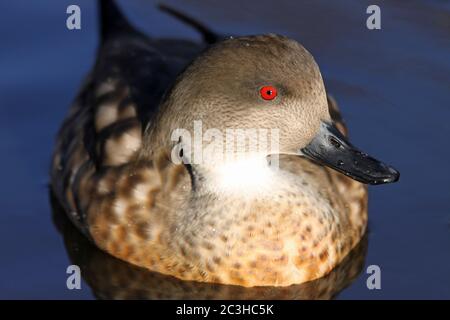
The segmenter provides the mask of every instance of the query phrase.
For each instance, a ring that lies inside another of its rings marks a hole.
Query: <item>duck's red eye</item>
[[[273,100],[277,95],[277,89],[273,86],[263,86],[260,90],[260,94],[263,99],[266,100]]]

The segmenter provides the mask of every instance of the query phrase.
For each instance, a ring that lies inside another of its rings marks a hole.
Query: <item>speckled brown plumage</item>
[[[63,237],[68,254],[72,263],[80,266],[83,277],[92,290],[94,295],[100,299],[243,299],[247,300],[278,299],[332,299],[343,289],[351,284],[362,271],[367,250],[367,236],[363,237],[361,241],[337,267],[324,277],[303,284],[284,287],[256,287],[248,288],[240,286],[224,285],[180,280],[171,276],[167,276],[132,265],[115,258],[99,249],[79,233],[67,219],[64,212],[56,201],[52,201],[53,205],[54,220]]]

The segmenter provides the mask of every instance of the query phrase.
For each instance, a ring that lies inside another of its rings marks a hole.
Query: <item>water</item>
[[[330,290],[329,295],[339,299],[450,298],[450,174],[448,140],[450,131],[450,2],[441,0],[399,2],[395,1],[379,1],[382,14],[382,30],[370,31],[365,28],[366,10],[371,1],[287,1],[209,2],[173,0],[170,4],[202,20],[217,31],[236,35],[275,32],[297,39],[311,51],[320,65],[328,89],[338,101],[350,128],[351,138],[355,145],[398,168],[402,174],[399,184],[370,187],[368,248],[364,244],[352,258],[353,263],[321,282],[283,291],[243,291],[238,288],[196,287],[188,297],[225,297],[230,294],[247,297],[257,294],[302,298],[320,296],[317,288],[322,285]],[[55,134],[84,76],[93,63],[97,43],[95,3],[91,0],[75,1],[82,9],[82,31],[70,31],[65,28],[66,7],[75,2],[66,0],[33,2],[20,0],[0,3],[0,139],[2,147],[1,165],[0,204],[4,212],[0,216],[0,298],[56,298],[69,299],[128,296],[144,297],[150,295],[157,297],[164,293],[150,288],[171,288],[174,296],[191,286],[155,275],[149,275],[100,253],[86,243],[57,215],[58,226],[63,230],[67,248],[53,221],[48,189],[48,168]],[[161,36],[175,36],[200,39],[195,32],[157,11],[153,1],[134,0],[123,6],[130,19],[150,34]],[[82,290],[67,291],[65,270],[72,260],[86,268]],[[381,267],[381,290],[367,290],[365,268],[374,264]],[[346,280],[339,282],[336,275],[343,275]],[[144,283],[147,291],[137,286]]]

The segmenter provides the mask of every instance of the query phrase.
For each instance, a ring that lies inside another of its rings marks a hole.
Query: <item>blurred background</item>
[[[278,33],[297,39],[312,53],[321,68],[327,89],[337,99],[348,125],[353,142],[362,149],[396,167],[402,173],[400,183],[370,188],[368,248],[361,273],[344,289],[336,293],[337,299],[390,299],[425,298],[450,299],[450,123],[450,1],[442,0],[378,1],[353,0],[337,1],[273,1],[267,0],[218,1],[172,0],[165,3],[203,22],[218,33],[240,35]],[[2,181],[0,185],[0,298],[50,299],[89,299],[98,296],[87,283],[82,282],[82,290],[68,290],[66,286],[66,267],[71,264],[63,239],[53,223],[48,191],[48,171],[55,135],[84,77],[94,62],[98,39],[96,2],[91,0],[50,0],[34,1],[16,0],[0,2],[0,143],[2,147],[0,165]],[[198,34],[178,21],[157,10],[155,1],[145,0],[117,1],[130,21],[151,36],[184,38],[201,41]],[[372,263],[381,267],[381,290],[367,290],[365,268]],[[81,7],[81,30],[67,30],[66,25],[66,7],[75,3]],[[381,30],[367,30],[366,25],[366,7],[376,3],[381,9]]]

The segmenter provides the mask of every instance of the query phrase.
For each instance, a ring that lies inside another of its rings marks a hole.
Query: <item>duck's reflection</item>
[[[332,299],[341,291],[353,282],[362,270],[367,250],[367,236],[364,236],[358,246],[352,250],[342,263],[335,268],[331,273],[320,279],[302,284],[285,287],[258,287],[248,288],[237,286],[223,285],[184,281],[168,276],[146,270],[115,258],[100,250],[78,231],[68,219],[56,200],[50,194],[54,222],[63,237],[66,249],[72,263],[78,265],[81,269],[82,277],[91,288],[95,296],[100,299]]]

